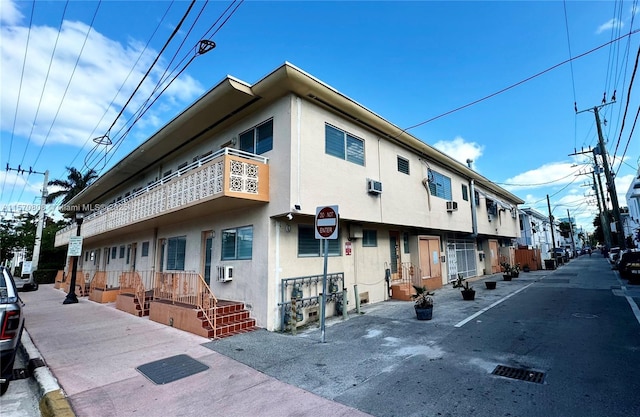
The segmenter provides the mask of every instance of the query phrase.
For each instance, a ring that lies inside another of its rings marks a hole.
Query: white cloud
[[[24,16],[20,12],[13,1],[0,1],[0,23],[8,25],[14,25],[21,21]]]
[[[3,24],[0,34],[3,40],[0,44],[0,60],[3,70],[0,75],[0,129],[29,139],[37,145],[60,143],[82,146],[87,140],[105,133],[147,70],[158,52],[151,50],[143,51],[143,44],[132,39],[126,46],[110,39],[81,22],[64,21],[59,34],[57,28],[42,26],[31,26],[30,35],[28,27],[16,25],[17,17],[4,18],[4,10],[14,10],[2,0]],[[197,80],[183,73],[163,94],[163,99],[171,106],[169,110],[183,107],[179,103],[191,100],[203,93],[204,89]],[[122,125],[142,104],[150,95],[163,71],[162,59],[143,84],[111,133],[115,136]],[[159,100],[145,116],[147,124],[154,126],[166,118],[156,113],[162,110]],[[27,36],[30,36],[27,54],[24,60]],[[125,84],[112,105],[111,102],[124,82]],[[14,130],[13,125],[17,102],[19,104]],[[89,35],[83,50],[86,34],[90,29]],[[4,25],[5,20],[15,23]],[[139,59],[133,71],[132,66]],[[55,55],[51,61],[55,45]],[[82,56],[77,59],[82,48]]]
[[[624,24],[623,22],[615,18],[613,18],[601,25],[600,25],[596,31],[596,34],[599,34],[609,30],[613,28],[621,28],[625,25]]]
[[[580,167],[568,162],[556,162],[547,164],[538,168],[524,172],[506,180],[504,187],[511,191],[521,189],[536,188],[563,185],[576,181],[576,174],[580,172]]]
[[[462,137],[458,136],[450,141],[441,140],[433,144],[434,147],[460,162],[466,165],[467,158],[476,162],[478,158],[482,156],[484,148],[485,147],[475,142],[467,142]]]

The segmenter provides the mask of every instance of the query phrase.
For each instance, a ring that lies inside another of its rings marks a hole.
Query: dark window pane
[[[344,133],[341,131],[326,124],[325,129],[326,136],[325,139],[325,153],[334,156],[345,160],[345,150]]]
[[[298,256],[320,256],[319,240],[315,240],[315,234],[314,227],[307,225],[298,225]]]
[[[240,150],[247,152],[254,153],[255,150],[254,145],[254,131],[253,129],[249,131],[240,135]]]
[[[261,154],[268,151],[272,150],[273,146],[273,121],[271,120],[257,127],[256,137],[256,154]]]
[[[222,260],[236,259],[236,243],[237,233],[235,229],[231,230],[227,230],[223,231],[222,238]]]
[[[347,161],[355,163],[364,166],[364,142],[361,140],[350,135],[347,135]]]

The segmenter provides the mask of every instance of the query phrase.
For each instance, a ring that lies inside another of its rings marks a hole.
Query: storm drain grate
[[[169,383],[195,374],[207,370],[208,366],[186,355],[183,354],[170,357],[142,365],[136,368],[136,369],[155,384],[160,385]]]
[[[499,365],[493,370],[492,374],[513,379],[521,380],[529,382],[540,383],[540,384],[544,383],[545,374],[542,372],[519,368],[515,368],[503,365]]]

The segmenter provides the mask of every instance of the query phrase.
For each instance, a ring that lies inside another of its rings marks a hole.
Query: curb
[[[42,417],[76,417],[74,412],[64,392],[59,385],[57,381],[44,361],[40,353],[34,344],[25,327],[22,334],[20,348],[24,354],[28,359],[29,368],[33,368],[33,375],[38,385],[39,389],[40,399],[39,406]]]

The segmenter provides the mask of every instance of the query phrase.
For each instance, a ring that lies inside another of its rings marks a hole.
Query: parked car
[[[634,249],[627,249],[621,253],[618,260],[616,265],[621,277],[624,279],[627,279],[633,281],[640,279],[639,273],[635,271],[637,271],[637,265],[640,264],[640,250]]]
[[[20,341],[24,325],[23,304],[19,297],[16,285],[13,276],[7,267],[0,267],[0,361],[1,365],[0,384],[0,396],[5,393],[13,376],[13,370],[15,358]]]
[[[608,257],[609,261],[611,264],[615,264],[619,257],[620,251],[621,250],[620,247],[613,247],[609,250]]]

